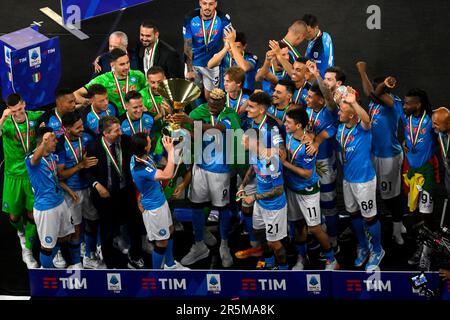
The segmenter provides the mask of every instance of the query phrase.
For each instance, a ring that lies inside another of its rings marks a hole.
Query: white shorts
[[[296,193],[286,188],[286,193],[288,205],[288,221],[297,221],[303,219],[305,219],[307,226],[311,227],[316,226],[321,224],[320,196],[320,192],[308,195],[304,195]]]
[[[82,221],[82,217],[88,220],[95,221],[99,219],[99,217],[96,208],[94,207],[90,197],[90,189],[85,189],[83,190],[75,191],[79,198],[78,202],[74,202],[74,200],[70,197],[68,193],[65,193],[64,197],[67,204],[71,212],[73,220],[73,225],[79,225]]]
[[[349,213],[353,213],[360,210],[363,217],[368,218],[374,217],[377,213],[376,196],[376,176],[372,180],[364,183],[351,183],[344,180],[343,183],[343,192],[345,205],[346,209]]]
[[[397,196],[401,193],[401,183],[402,173],[401,173],[403,161],[403,152],[393,157],[387,158],[373,157],[373,161],[377,176],[377,186],[379,190],[382,199],[389,199],[393,198]]]
[[[433,213],[434,206],[434,202],[432,197],[427,191],[423,190],[419,192],[418,206],[419,210],[420,213],[429,214]],[[410,197],[410,193],[408,193],[408,207],[410,207],[409,204]]]
[[[207,68],[208,67],[193,66],[193,70],[195,71],[195,78],[194,82],[200,87],[204,87],[207,91],[211,91],[216,88],[218,88],[219,82],[220,70],[219,66],[215,67],[211,69]]]
[[[170,232],[169,227],[173,224],[172,220],[172,216],[167,201],[160,207],[153,210],[145,210],[143,213],[143,220],[146,230],[148,239],[151,241],[156,240],[166,240],[170,238]]]
[[[230,196],[229,197],[230,187],[230,173],[215,173],[204,170],[197,165],[194,165],[192,169],[192,179],[189,191],[189,199],[194,203],[202,203],[211,201],[213,206],[220,207],[226,206],[229,202]]]
[[[256,177],[253,177],[247,184],[244,188],[244,191],[246,195],[256,194]],[[242,201],[242,207],[253,207],[253,204],[250,205]]]
[[[42,247],[51,249],[55,246],[58,239],[71,234],[75,232],[74,226],[71,221],[71,216],[69,208],[65,200],[58,206],[49,210],[41,211],[33,208],[33,214],[41,244]]]
[[[252,220],[253,224],[253,229],[257,230],[266,229],[266,237],[267,241],[272,241],[272,242],[281,240],[287,236],[287,206],[285,205],[282,209],[278,210],[267,210],[261,207],[256,200],[254,205],[253,218]]]

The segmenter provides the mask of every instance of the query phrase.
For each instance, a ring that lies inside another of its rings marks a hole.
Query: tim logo
[[[142,289],[147,290],[157,290],[158,288],[162,290],[186,290],[187,287],[185,278],[180,279],[162,278],[157,279],[155,278],[143,278],[141,282],[141,285]]]
[[[346,291],[349,292],[360,292],[362,291],[362,287],[361,280],[346,280]]]
[[[43,284],[43,288],[46,289],[56,289],[58,288],[57,283],[57,278],[45,277],[44,277],[42,282]]]
[[[220,274],[207,274],[207,288],[208,292],[219,293],[221,290],[221,285]]]
[[[392,281],[388,280],[384,283],[383,281],[379,280],[364,280],[365,285],[366,283],[366,288],[367,292],[373,291],[378,292],[376,291],[380,292],[384,291],[391,292],[391,282]]]
[[[310,275],[307,275],[307,291],[317,293],[321,291],[321,282],[320,275],[318,274],[314,274]]]
[[[36,47],[28,50],[29,56],[29,61],[30,67],[32,67],[40,65],[42,62],[41,58],[41,54],[40,47]]]
[[[86,289],[87,289],[87,279],[85,278],[79,278],[73,277],[75,278],[59,278],[60,282],[61,281],[63,289],[75,290]]]
[[[278,290],[286,291],[286,280],[284,279],[280,280],[274,279],[253,279],[245,278],[241,280],[241,290],[249,290],[253,291],[259,289],[262,291],[280,291]]]

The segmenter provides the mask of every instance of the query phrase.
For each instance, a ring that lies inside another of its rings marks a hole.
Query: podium
[[[1,36],[0,39],[0,53],[3,58],[0,59],[0,72],[2,93],[3,101],[11,93],[19,93],[27,105],[27,109],[35,109],[53,103],[55,99],[55,91],[59,83],[61,76],[61,57],[59,45],[59,38],[55,37],[50,39],[31,27],[29,27]]]

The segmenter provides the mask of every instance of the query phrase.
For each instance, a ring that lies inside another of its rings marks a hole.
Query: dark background
[[[398,76],[399,86],[396,93],[402,97],[409,88],[420,87],[427,91],[434,106],[448,105],[446,81],[450,76],[447,48],[450,41],[448,16],[450,2],[443,0],[416,2],[401,0],[384,1],[380,0],[349,0],[333,1],[317,0],[313,2],[281,0],[219,0],[219,9],[230,14],[234,26],[247,34],[249,50],[258,56],[262,64],[269,39],[282,39],[292,21],[299,19],[306,13],[315,14],[319,19],[320,27],[332,36],[335,52],[335,63],[346,70],[349,84],[360,90],[360,82],[354,66],[356,61],[362,59],[368,62],[368,72],[371,77],[387,74]],[[151,19],[159,26],[162,38],[182,53],[183,49],[182,27],[184,15],[199,5],[197,0],[158,0],[122,11],[109,14],[82,22],[81,30],[91,37],[87,40],[81,41],[40,12],[39,8],[47,6],[60,14],[59,0],[0,0],[0,36],[28,26],[34,21],[44,21],[40,31],[48,37],[59,36],[62,54],[62,74],[61,86],[76,89],[88,82],[93,72],[91,63],[97,55],[107,49],[107,38],[112,31],[119,30],[126,32],[129,37],[129,47],[133,48],[138,40],[139,24],[144,19]],[[28,294],[28,279],[25,266],[21,261],[19,244],[6,215],[0,214],[0,294]],[[383,263],[383,270],[409,270],[406,261],[414,247],[405,248],[386,248],[388,253]],[[381,8],[381,30],[370,30],[366,28],[367,7],[374,4]],[[444,189],[440,187],[436,212],[440,216],[442,202],[445,196]],[[190,248],[177,248],[176,257],[181,257]],[[390,231],[384,230],[384,245],[388,247]],[[179,238],[187,243],[192,243],[189,232]],[[344,265],[350,266],[352,257],[348,256]],[[213,265],[213,261],[207,261],[207,265],[197,266],[203,268]],[[354,245],[349,245],[347,252],[354,252]],[[4,183],[0,180],[0,189]],[[303,44],[301,52],[306,48]]]
[[[369,63],[368,76],[395,74],[399,80],[398,95],[403,96],[407,89],[414,87],[424,88],[429,94],[432,102],[435,106],[448,105],[445,81],[450,75],[450,69],[447,57],[447,47],[450,40],[448,14],[450,10],[450,2],[445,0],[435,0],[424,2],[400,0],[353,0],[330,1],[318,0],[311,2],[287,0],[219,0],[219,8],[231,15],[232,23],[237,29],[246,33],[250,51],[257,55],[262,63],[269,39],[282,39],[291,22],[302,17],[306,13],[314,13],[319,19],[320,27],[331,34],[335,49],[335,63],[347,71],[349,83],[359,88],[360,83],[354,65],[357,60],[363,59]],[[8,33],[27,26],[34,21],[44,21],[41,32],[48,36],[59,36],[61,43],[63,71],[61,86],[77,88],[88,82],[92,73],[92,62],[99,52],[103,51],[109,33],[114,30],[122,30],[128,34],[131,49],[138,40],[139,25],[142,19],[151,19],[160,27],[162,39],[166,40],[181,53],[183,49],[182,27],[184,14],[198,6],[197,0],[155,0],[150,3],[130,8],[122,12],[116,12],[82,22],[81,27],[82,31],[91,37],[87,40],[81,41],[59,26],[37,9],[47,6],[59,13],[60,8],[58,0],[20,1],[2,0],[0,6],[0,34]],[[369,16],[366,12],[368,5],[377,4],[381,9],[381,30],[368,30],[365,22]]]

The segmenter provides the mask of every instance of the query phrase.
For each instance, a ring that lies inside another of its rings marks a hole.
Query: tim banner
[[[188,298],[227,299],[354,299],[412,300],[450,299],[450,285],[439,279],[438,273],[426,273],[429,288],[435,296],[427,296],[424,291],[414,289],[409,279],[416,274],[412,272],[378,272],[378,276],[364,272],[301,271],[249,271],[203,270],[180,271],[160,270],[74,270],[32,269],[30,273],[30,281],[31,295],[35,297],[84,297],[159,298],[184,299]]]
[[[151,2],[152,0],[84,0],[61,0],[61,10],[64,23],[65,24],[70,21],[71,17],[74,13],[78,14],[81,21],[98,16],[116,11],[122,9],[141,4]]]

